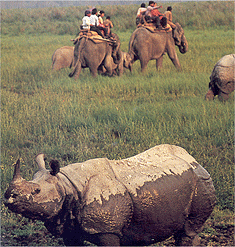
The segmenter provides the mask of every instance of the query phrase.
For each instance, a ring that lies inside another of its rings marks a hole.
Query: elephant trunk
[[[120,45],[118,49],[119,50],[115,50],[112,55],[114,63],[117,64],[119,64],[121,61],[122,57],[122,53],[120,47]]]
[[[188,50],[188,43],[184,35],[181,40],[181,43],[179,47],[179,51],[183,54],[185,54]]]

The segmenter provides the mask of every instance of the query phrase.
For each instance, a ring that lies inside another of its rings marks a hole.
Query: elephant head
[[[132,62],[131,64],[132,60],[131,55],[128,53],[127,52],[123,52],[123,66],[131,71],[132,71]]]
[[[179,23],[175,23],[176,27],[173,33],[173,37],[175,41],[175,45],[179,47],[179,51],[183,54],[187,52],[188,50],[188,43],[184,34],[184,30],[183,29]]]

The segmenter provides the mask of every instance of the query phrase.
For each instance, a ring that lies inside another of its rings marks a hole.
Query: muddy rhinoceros
[[[231,54],[229,55],[223,56],[216,64],[210,76],[209,89],[205,97],[208,100],[213,100],[216,95],[218,95],[220,100],[226,100],[229,98],[229,94],[234,91],[235,75],[235,54]]]
[[[174,145],[163,144],[150,149],[133,157],[120,160],[109,160],[105,158],[92,159],[81,163],[76,163],[60,168],[57,160],[50,161],[51,170],[45,169],[44,155],[40,154],[36,158],[39,170],[29,182],[23,179],[20,174],[19,159],[16,164],[13,179],[5,194],[6,204],[13,212],[19,213],[26,217],[42,220],[47,228],[53,235],[63,237],[65,245],[80,246],[85,240],[97,245],[111,246],[128,245],[146,245],[161,241],[173,235],[177,245],[182,245],[182,236],[189,236],[193,245],[197,245],[199,240],[198,233],[202,231],[202,226],[211,213],[216,202],[215,191],[210,175],[200,164],[182,148]]]

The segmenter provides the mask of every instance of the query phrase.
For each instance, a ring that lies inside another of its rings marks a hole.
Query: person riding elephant
[[[157,6],[157,3],[153,1],[149,1],[149,6],[148,6],[146,11],[145,14],[145,18],[146,22],[151,23],[153,23],[157,26],[155,27],[160,27],[160,20],[161,20],[163,16],[159,11],[158,9],[163,7],[161,6]]]
[[[173,7],[169,6],[167,7],[167,11],[165,11],[164,15],[167,19],[168,24],[173,28],[171,29],[175,29],[176,27],[177,26],[173,23],[172,12],[172,8]]]
[[[188,51],[188,43],[184,34],[184,30],[179,23],[176,23],[176,28],[174,31],[174,39],[172,35],[172,31],[162,31],[152,32],[148,30],[148,29],[144,27],[140,27],[135,30],[132,34],[129,43],[129,49],[128,53],[129,53],[131,57],[131,61],[129,65],[131,71],[131,69],[133,64],[136,60],[140,60],[141,68],[142,73],[146,70],[148,62],[151,60],[156,60],[156,68],[158,69],[162,67],[163,56],[166,52],[177,69],[181,68],[178,57],[176,52],[175,45],[179,47],[179,51],[183,54]]]
[[[113,67],[113,63],[118,64],[121,62],[121,58],[120,41],[116,34],[112,34],[115,39],[115,41],[100,40],[96,41],[93,40],[84,36],[74,41],[75,46],[74,53],[74,71],[69,74],[70,77],[78,78],[82,68],[89,68],[93,77],[97,76],[97,71],[99,66],[103,65],[106,70],[108,75],[112,75]]]

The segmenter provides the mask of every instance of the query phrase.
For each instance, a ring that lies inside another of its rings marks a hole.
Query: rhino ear
[[[36,160],[39,170],[46,170],[45,165],[45,160],[44,162],[45,155],[43,154],[39,154],[38,156],[37,154]]]
[[[60,170],[60,165],[58,160],[51,160],[49,164],[52,170],[50,172],[51,175],[55,176]]]

